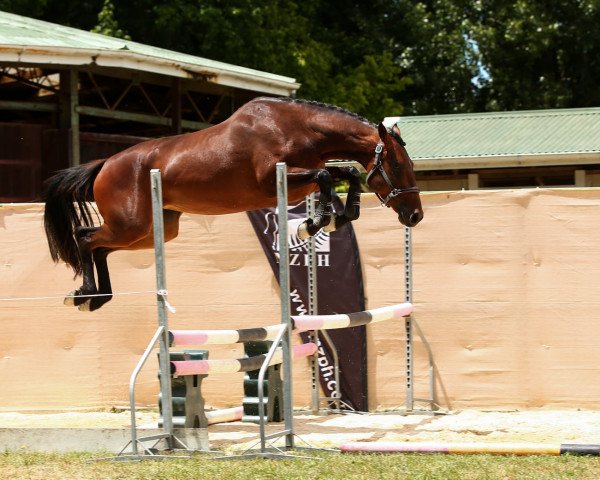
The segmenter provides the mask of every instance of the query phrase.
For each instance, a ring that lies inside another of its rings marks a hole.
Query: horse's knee
[[[316,180],[322,194],[330,195],[331,189],[333,185],[332,177],[329,171],[324,168],[317,173]]]
[[[356,167],[350,166],[346,166],[348,167],[342,167],[344,170],[347,177],[350,182],[360,181],[361,179],[361,173]]]

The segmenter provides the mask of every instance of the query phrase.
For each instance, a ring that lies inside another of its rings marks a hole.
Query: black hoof
[[[88,303],[88,307],[87,311],[93,311],[97,310],[107,303],[112,299],[112,295],[107,295],[105,296],[99,296],[91,298]]]

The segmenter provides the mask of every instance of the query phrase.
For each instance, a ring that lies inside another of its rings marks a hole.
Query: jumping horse
[[[210,215],[226,214],[270,207],[276,204],[276,162],[285,162],[287,166],[288,196],[292,203],[319,189],[320,194],[314,218],[308,219],[300,226],[299,235],[304,238],[315,234],[322,228],[334,230],[359,217],[360,189],[360,174],[355,167],[339,167],[332,175],[346,178],[351,182],[344,211],[338,215],[331,213],[332,173],[324,167],[327,160],[344,159],[356,161],[366,169],[368,187],[377,194],[383,204],[397,212],[400,223],[413,227],[424,217],[412,164],[397,126],[375,125],[357,115],[340,108],[315,102],[284,98],[257,98],[242,106],[226,121],[201,131],[145,141],[110,157],[59,171],[46,182],[44,224],[52,259],[56,262],[63,261],[73,268],[76,277],[82,274],[83,286],[65,297],[65,304],[91,311],[98,309],[113,298],[106,256],[113,251],[153,248],[153,240],[150,169],[161,169],[165,242],[177,237],[181,212]],[[90,202],[95,202],[103,223],[95,227]],[[95,280],[94,265],[96,270],[98,285]]]

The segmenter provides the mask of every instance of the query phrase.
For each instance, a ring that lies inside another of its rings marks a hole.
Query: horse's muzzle
[[[408,214],[403,211],[398,217],[400,222],[404,225],[408,227],[413,227],[417,225],[423,218],[423,212],[419,209],[415,209],[412,213]]]

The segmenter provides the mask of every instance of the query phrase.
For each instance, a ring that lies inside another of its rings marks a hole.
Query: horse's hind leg
[[[83,282],[80,288],[68,294],[64,300],[64,304],[77,306],[83,310],[88,309],[84,306],[89,303],[92,299],[91,295],[97,294],[97,289],[94,274],[94,263],[92,251],[86,248],[86,239],[100,228],[98,227],[78,227],[74,232],[78,247],[81,260]]]
[[[105,224],[90,230],[87,234],[82,235],[82,240],[79,244],[81,252],[91,251],[93,262],[90,270],[84,269],[84,285],[74,293],[78,295],[92,295],[85,298],[77,304],[82,311],[92,311],[97,310],[112,299],[112,290],[107,262],[108,253],[118,250],[127,250],[148,249],[153,247],[154,242],[150,224],[141,223],[136,226],[130,223],[125,229],[110,228]],[[178,235],[180,212],[164,210],[164,233],[165,241],[169,241]],[[94,280],[93,264],[96,268],[98,283],[97,290]],[[91,282],[86,280],[86,272],[90,273]],[[82,253],[82,259],[86,254]],[[82,297],[74,297],[78,300]]]
[[[93,262],[96,269],[98,285],[92,287],[96,290],[94,294],[86,298],[85,296],[76,298],[84,300],[77,303],[79,310],[84,311],[93,311],[98,309],[103,305],[112,299],[112,291],[107,262],[107,256],[110,250],[103,248],[99,248],[94,250],[92,254]],[[83,285],[80,290],[85,289]]]
[[[83,282],[81,287],[68,295],[65,299],[64,304],[78,306],[81,311],[93,311],[112,299],[112,293],[106,257],[110,251],[130,245],[147,236],[151,226],[141,223],[136,225],[132,223],[128,224],[124,222],[122,228],[110,227],[105,223],[98,227],[80,227],[75,230],[75,235],[81,260]],[[100,291],[97,289],[94,273],[94,263],[96,266]]]
[[[97,296],[92,297],[90,300],[80,307],[80,310],[84,310],[84,305],[88,311],[95,311],[112,299],[112,290],[107,262],[107,257],[111,250],[104,248],[98,248],[93,251],[93,259],[96,269],[98,284]]]

